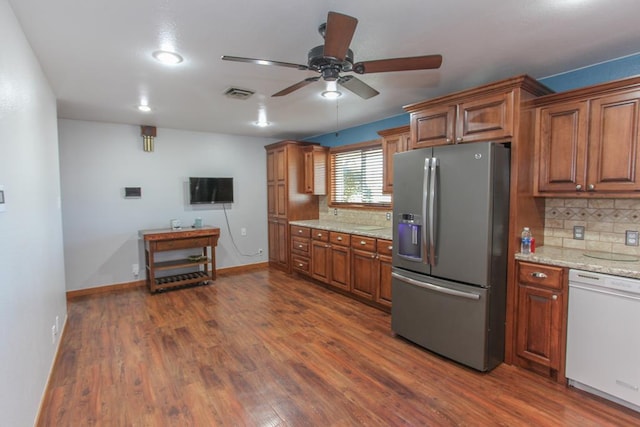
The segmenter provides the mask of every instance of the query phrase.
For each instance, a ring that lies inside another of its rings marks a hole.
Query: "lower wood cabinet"
[[[567,279],[566,269],[559,267],[519,261],[517,265],[518,273],[518,292],[516,350],[517,362],[519,366],[550,376],[560,382],[564,382],[566,333],[567,293]]]
[[[391,286],[392,244],[391,240],[363,236],[340,232],[309,228],[291,225],[291,255],[293,270],[298,273],[309,276],[318,281],[357,297],[361,300],[372,301],[374,305],[385,309],[391,307]]]

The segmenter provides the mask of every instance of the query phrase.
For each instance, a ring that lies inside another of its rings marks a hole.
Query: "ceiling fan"
[[[302,70],[310,70],[318,72],[320,76],[307,78],[272,95],[274,97],[284,96],[321,79],[330,82],[335,82],[350,91],[365,99],[378,95],[379,92],[353,75],[341,76],[340,73],[351,72],[358,74],[429,69],[438,69],[442,62],[442,55],[431,55],[366,61],[354,63],[354,56],[352,51],[349,47],[357,25],[358,20],[353,17],[335,12],[328,12],[327,22],[317,29],[324,38],[324,45],[316,46],[309,51],[307,65],[260,59],[231,56],[221,56],[223,60],[287,67]]]

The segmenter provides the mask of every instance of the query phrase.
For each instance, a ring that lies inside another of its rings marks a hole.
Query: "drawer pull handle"
[[[338,241],[342,241],[344,239],[340,236],[338,236],[337,239]]]
[[[552,297],[552,301],[553,299],[554,301],[558,299],[558,296],[554,294]]]
[[[394,246],[388,246],[388,250],[391,251],[392,251],[393,247]]]
[[[549,277],[544,273],[540,272],[532,272],[531,275],[532,277],[539,278],[545,278]]]
[[[318,237],[322,237],[322,233],[318,233],[317,236]]]
[[[301,244],[298,245],[299,248],[303,248],[303,245]]]
[[[303,232],[303,230],[299,229],[298,232],[300,234],[304,233]]]
[[[300,263],[299,262],[298,267],[303,267],[303,265],[304,264]]]
[[[365,241],[361,241],[360,244],[362,245],[366,245],[366,242]]]

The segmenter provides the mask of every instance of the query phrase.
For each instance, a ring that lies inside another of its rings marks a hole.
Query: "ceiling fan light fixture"
[[[326,90],[321,93],[321,96],[327,99],[336,99],[342,96],[342,92],[335,90]]]
[[[149,105],[143,104],[141,104],[137,106],[137,109],[142,112],[144,112],[146,113],[151,111],[151,107]]]
[[[163,50],[159,50],[152,53],[152,56],[158,61],[164,64],[169,65],[174,65],[183,62],[182,56],[174,52],[167,51]]]

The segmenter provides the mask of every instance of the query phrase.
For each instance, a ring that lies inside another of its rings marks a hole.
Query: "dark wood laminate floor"
[[[220,275],[215,284],[151,295],[142,288],[108,294],[83,297],[70,301],[66,329],[39,422],[44,426],[285,426],[506,425],[565,425],[569,426],[640,425],[640,414],[505,364],[487,374],[481,374],[429,353],[391,334],[389,315],[321,287],[272,270],[259,270],[230,276]]]

